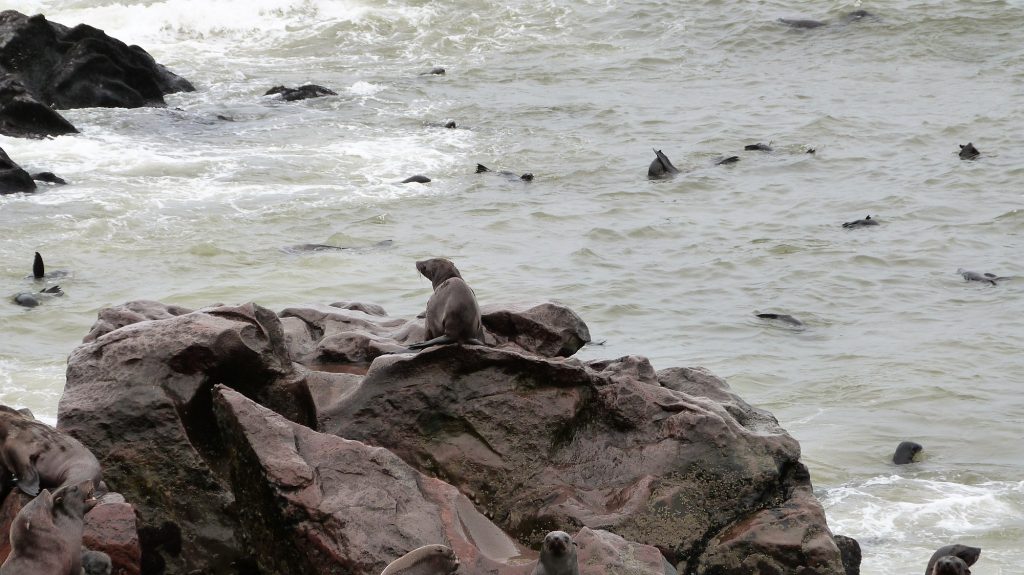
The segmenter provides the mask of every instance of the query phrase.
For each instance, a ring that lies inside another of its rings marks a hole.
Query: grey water
[[[71,184],[0,199],[0,402],[25,407],[54,422],[68,357],[103,307],[143,298],[188,306],[254,301],[270,308],[347,299],[381,303],[392,315],[415,316],[431,291],[412,263],[433,255],[453,258],[483,303],[557,300],[580,312],[601,345],[583,348],[582,359],[645,354],[657,368],[703,365],[722,377],[747,401],[771,411],[799,442],[832,530],[861,541],[866,575],[921,572],[933,550],[954,541],[983,548],[975,575],[1019,573],[1024,560],[1024,278],[991,285],[964,281],[957,268],[1021,277],[1024,218],[1024,3],[997,0],[859,2],[596,0],[220,0],[15,0],[13,8],[71,26],[82,21],[144,48],[199,89],[170,96],[166,109],[82,109],[63,112],[82,134],[45,140],[0,139],[0,147],[29,171],[52,170]],[[31,310],[15,306],[6,296],[29,289],[33,251],[71,275],[59,281],[66,294]],[[339,95],[293,103],[262,96],[271,86],[311,83],[330,87]],[[654,149],[662,149],[682,172],[670,181],[645,178]],[[903,439],[924,444],[922,461],[897,468],[889,458]],[[536,176],[530,183],[474,172],[475,164]],[[803,330],[758,319],[755,312],[789,314],[805,323]],[[814,29],[788,28],[778,18],[815,18],[829,23]],[[969,141],[982,151],[978,160],[960,161],[956,152]],[[881,225],[851,230],[840,226],[867,214]],[[289,249],[298,244],[330,244],[354,249],[315,251]],[[428,184],[397,184],[415,173],[432,178]],[[847,22],[843,15],[860,8],[874,16]],[[758,142],[772,145],[770,153],[742,149]],[[732,154],[741,161],[718,167],[715,160]],[[420,75],[442,65],[446,75]]]

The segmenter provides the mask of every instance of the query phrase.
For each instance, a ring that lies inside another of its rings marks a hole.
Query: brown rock
[[[138,300],[108,308],[103,308],[99,311],[97,320],[83,340],[84,344],[94,341],[99,337],[122,327],[143,321],[165,319],[189,313],[194,311],[180,306],[163,304],[159,302],[147,300]]]
[[[508,342],[527,352],[547,357],[569,357],[591,340],[589,330],[580,316],[567,307],[549,302],[537,304],[505,305],[488,305],[481,308],[483,326],[494,335],[500,343]]]
[[[611,532],[584,527],[572,538],[578,547],[577,553],[580,575],[630,574],[635,575],[676,575],[676,570],[656,548],[627,541]]]
[[[18,513],[32,498],[17,489],[13,489],[7,495],[0,506],[0,566],[11,552],[10,537],[10,530],[13,522]]]
[[[141,571],[141,549],[134,507],[127,503],[110,503],[97,505],[85,515],[85,529],[82,542],[84,548],[105,553],[111,558],[114,575],[139,575]]]

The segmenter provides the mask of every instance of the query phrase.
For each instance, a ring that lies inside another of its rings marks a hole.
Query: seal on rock
[[[870,215],[867,215],[865,218],[848,222],[843,223],[841,227],[849,229],[870,226],[875,226],[879,225],[876,220],[872,219]]]
[[[656,157],[649,166],[648,173],[648,178],[652,179],[665,178],[679,173],[679,171],[661,150],[654,150]]]
[[[959,158],[965,160],[972,160],[978,158],[980,154],[979,150],[970,142],[965,145],[960,145]]]
[[[452,549],[444,545],[434,544],[420,547],[409,552],[392,562],[382,571],[380,575],[448,575],[455,572],[459,566],[459,561]]]
[[[552,531],[546,535],[542,546],[538,562],[531,575],[579,575],[576,547],[575,543],[568,534],[562,531]]]
[[[0,411],[0,465],[15,476],[18,488],[28,495],[36,496],[42,487],[58,488],[79,483],[91,479],[96,487],[101,485],[102,473],[99,462],[93,454],[77,440],[41,422],[26,417],[13,409],[4,406]]]
[[[974,564],[979,558],[981,552],[980,548],[957,544],[942,546],[931,556],[926,569],[925,575],[962,575],[971,573],[968,567]],[[960,561],[942,561],[947,557],[952,557]],[[958,568],[963,570],[958,572]],[[942,566],[940,571],[940,562]]]
[[[422,275],[431,280],[434,291],[427,303],[425,319],[425,341],[411,345],[408,349],[417,350],[432,346],[453,343],[467,343],[475,345],[484,345],[481,313],[474,292],[463,279],[454,264],[449,260],[441,258],[416,261],[416,268]]]
[[[897,447],[892,458],[894,464],[900,465],[912,463],[914,461],[914,457],[923,450],[923,446],[915,442],[909,441],[902,441]]]
[[[0,568],[0,575],[41,575],[70,574],[72,562],[71,553],[59,529],[53,521],[54,499],[48,490],[44,489],[20,510],[13,522],[10,530],[11,552]]]
[[[528,172],[517,176],[515,173],[507,171],[495,171],[490,169],[483,165],[478,163],[476,169],[476,173],[492,172],[512,180],[532,181],[534,178],[533,174]]]

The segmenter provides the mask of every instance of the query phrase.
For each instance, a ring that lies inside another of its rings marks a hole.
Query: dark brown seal
[[[568,534],[562,531],[552,531],[546,535],[542,546],[539,560],[531,575],[579,575],[579,571],[577,558],[576,545]]]
[[[480,311],[474,292],[462,278],[456,267],[451,261],[441,258],[416,261],[417,270],[431,281],[434,291],[428,301],[426,311],[426,340],[409,346],[412,350],[451,343],[466,343],[483,346],[483,331]]]
[[[974,564],[979,558],[981,552],[980,548],[957,544],[942,546],[931,557],[927,566],[925,575],[961,575],[970,573],[968,567]],[[945,560],[948,556],[958,560],[958,561]],[[963,567],[963,571],[956,570],[961,563]]]
[[[18,488],[26,494],[36,496],[42,487],[57,488],[80,483],[86,480],[92,480],[94,485],[99,486],[102,478],[101,466],[95,456],[77,440],[41,422],[26,417],[17,411],[5,406],[0,406],[0,465],[15,476]]]
[[[420,547],[406,554],[392,562],[382,571],[381,575],[447,575],[455,572],[459,566],[459,561],[452,549],[444,545],[434,544]]]
[[[0,575],[67,575],[71,573],[72,561],[70,552],[63,537],[53,519],[54,499],[48,490],[43,489],[40,494],[22,508],[13,521],[10,532],[11,552],[0,569]]]
[[[913,462],[916,455],[923,450],[923,446],[915,442],[909,441],[902,441],[897,447],[893,456],[893,463],[899,465],[908,464]]]
[[[71,556],[71,568],[69,573],[76,575],[80,574],[82,569],[82,540],[84,528],[83,520],[88,504],[96,503],[91,498],[94,487],[92,480],[86,480],[79,483],[63,487],[53,492],[53,522],[59,531]]]

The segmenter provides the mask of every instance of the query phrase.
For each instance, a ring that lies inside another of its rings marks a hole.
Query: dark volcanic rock
[[[830,575],[843,574],[840,555],[825,522],[823,511],[811,493],[809,477],[799,459],[799,445],[770,417],[756,411],[737,419],[719,402],[662,387],[646,360],[634,358],[587,367],[573,360],[553,360],[482,347],[443,346],[412,355],[383,356],[374,361],[364,379],[320,419],[325,431],[389,448],[422,472],[438,475],[466,493],[472,493],[505,530],[522,541],[539,541],[548,530],[585,527],[608,529],[629,540],[658,547],[686,573],[739,573],[755,564],[794,574],[799,567]]]
[[[835,541],[840,550],[846,575],[860,575],[860,568],[862,557],[861,549],[858,541],[851,537],[840,535],[834,535]]]
[[[32,95],[19,80],[12,75],[5,75],[0,67],[0,134],[15,137],[43,137],[77,133],[77,129],[58,113]]]
[[[274,313],[253,304],[235,307],[219,307],[158,320],[140,321],[102,335],[76,349],[69,359],[66,389],[59,405],[58,427],[83,442],[100,459],[108,486],[124,494],[138,512],[140,542],[142,549],[142,572],[174,574],[196,572],[241,573],[249,555],[242,543],[233,496],[221,481],[224,455],[218,451],[217,429],[213,418],[211,388],[215,383],[227,383],[287,416],[306,422],[312,419],[309,396],[296,380],[284,344],[280,323]]]
[[[1,147],[0,150],[0,195],[12,193],[25,192],[32,192],[36,190],[36,185],[29,173],[23,169],[11,159]]]
[[[15,75],[36,100],[58,109],[90,107],[135,107],[164,104],[163,96],[170,93],[195,90],[191,84],[159,64],[142,48],[125,44],[106,35],[103,31],[84,24],[71,28],[48,21],[43,15],[27,16],[12,9],[0,13],[0,71]]]

